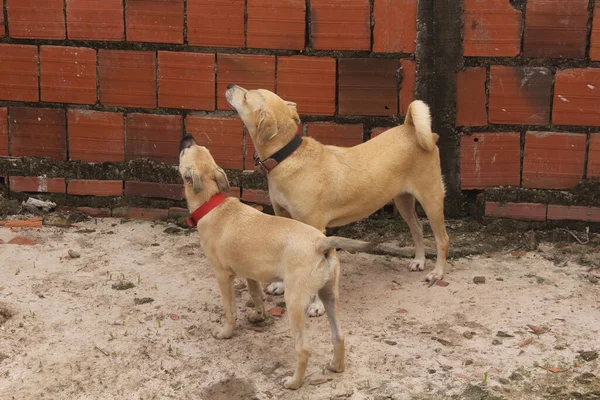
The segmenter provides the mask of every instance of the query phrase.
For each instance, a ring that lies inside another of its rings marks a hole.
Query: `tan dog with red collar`
[[[269,195],[276,215],[289,216],[323,231],[328,227],[338,227],[367,217],[393,199],[397,208],[409,227],[415,244],[415,259],[408,264],[411,271],[425,270],[425,253],[422,228],[415,210],[415,200],[419,201],[427,215],[437,243],[437,258],[434,269],[426,278],[432,282],[444,277],[448,247],[448,240],[444,220],[444,202],[445,190],[441,173],[439,153],[436,143],[438,136],[432,132],[428,105],[420,101],[413,101],[409,106],[404,124],[388,130],[362,144],[349,148],[324,145],[309,137],[301,138],[300,146],[294,145],[300,121],[295,103],[286,101],[268,90],[247,90],[235,85],[228,85],[226,96],[228,102],[237,112],[247,128],[257,152],[259,166],[268,172]],[[308,313],[314,316],[322,314],[323,308],[316,298]],[[274,283],[266,291],[279,294],[284,291],[282,283]]]
[[[191,136],[187,135],[181,140],[179,171],[183,179],[188,206],[191,214],[190,223],[197,226],[201,244],[215,274],[223,300],[226,321],[223,327],[215,330],[213,336],[218,339],[226,339],[232,336],[236,318],[233,289],[233,279],[235,275],[246,278],[255,309],[249,318],[252,322],[264,320],[265,316],[263,297],[259,282],[284,281],[286,286],[285,300],[297,355],[296,369],[292,377],[287,377],[283,383],[286,388],[297,389],[303,384],[309,354],[304,333],[306,309],[316,293],[323,302],[331,326],[334,355],[328,369],[341,373],[344,369],[344,339],[338,319],[339,301],[339,262],[335,248],[359,251],[372,250],[373,244],[339,237],[326,237],[318,230],[295,220],[268,215],[242,203],[236,198],[228,198],[222,193],[229,193],[229,184],[225,172],[217,165],[207,148],[198,145]]]

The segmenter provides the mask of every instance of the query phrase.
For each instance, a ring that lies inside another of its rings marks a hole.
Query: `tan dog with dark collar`
[[[276,215],[289,216],[312,226],[323,232],[328,227],[338,227],[367,217],[393,199],[401,215],[409,226],[415,245],[415,259],[408,264],[411,271],[425,270],[425,253],[422,228],[415,210],[415,200],[419,201],[427,215],[437,243],[437,260],[433,271],[427,275],[427,280],[432,281],[444,278],[448,246],[448,240],[444,220],[444,202],[445,190],[441,173],[439,153],[436,143],[438,136],[432,132],[428,105],[420,101],[413,101],[409,106],[404,124],[388,130],[362,144],[349,148],[324,145],[309,137],[301,138],[298,146],[297,128],[300,121],[295,103],[286,101],[268,90],[247,90],[235,85],[229,85],[225,95],[229,103],[237,112],[248,130],[259,158],[258,163],[261,169],[268,172],[269,195]],[[324,307],[317,300],[309,308],[309,315],[321,315]],[[283,284],[277,283],[271,285],[266,291],[278,294],[283,292]]]
[[[294,220],[268,215],[242,203],[236,198],[227,198],[222,194],[230,191],[226,174],[215,162],[207,148],[198,145],[191,136],[187,135],[181,140],[179,171],[183,179],[188,206],[191,214],[190,225],[197,225],[201,245],[212,266],[222,295],[226,321],[224,326],[215,330],[213,336],[218,339],[226,339],[232,336],[236,318],[233,289],[233,279],[236,274],[247,279],[249,291],[255,306],[249,318],[252,323],[266,318],[260,282],[283,281],[286,286],[285,299],[297,356],[297,363],[293,376],[285,379],[283,383],[286,388],[297,390],[303,383],[309,354],[304,333],[306,310],[316,292],[323,302],[331,326],[334,355],[328,369],[341,373],[344,369],[344,339],[338,319],[339,299],[339,262],[335,248],[359,251],[371,250],[373,246],[369,243],[338,237],[325,237],[318,229]]]

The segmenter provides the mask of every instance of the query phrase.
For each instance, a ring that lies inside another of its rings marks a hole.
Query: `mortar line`
[[[311,36],[310,32],[311,24],[311,16],[310,9],[311,5],[310,0],[306,0],[305,3],[305,39],[304,50],[312,49]]]
[[[188,45],[188,41],[187,22],[187,4],[188,0],[184,0],[183,3],[183,8],[184,6],[183,13],[183,45]]]
[[[374,44],[374,28],[375,24],[374,17],[374,0],[369,0],[369,4],[370,28],[370,45],[369,49],[372,53],[373,52]]]
[[[123,30],[124,38],[123,42],[127,42],[127,0],[122,0],[123,22]]]
[[[593,25],[593,18],[595,6],[595,0],[589,0],[588,7],[588,20],[586,34],[586,46],[584,56],[586,60],[590,61],[591,41]],[[597,23],[600,23],[598,20]]]
[[[65,29],[65,39],[68,40],[68,32],[67,13],[67,0],[63,0],[63,13]]]
[[[5,37],[10,37],[9,27],[8,20],[8,7],[5,0],[1,0],[2,2],[2,11],[4,19],[3,23],[5,30]]]
[[[587,179],[588,168],[589,156],[589,151],[591,138],[591,134],[588,130],[588,132],[586,132],[586,139],[584,157],[584,161],[582,179]]]
[[[248,18],[248,0],[244,0],[244,48],[247,48],[247,36]]]

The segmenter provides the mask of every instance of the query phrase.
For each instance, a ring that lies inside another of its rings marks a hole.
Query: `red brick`
[[[158,51],[158,58],[159,70],[158,74],[159,84],[159,107],[192,109],[201,110],[215,110],[215,54],[209,54]]]
[[[311,35],[313,48],[319,50],[370,50],[371,45],[370,24],[370,7],[369,0],[310,0],[311,24]]]
[[[416,35],[417,7],[417,0],[375,0],[373,12],[374,23],[373,36],[373,52],[393,52],[414,53],[415,49]]]
[[[123,207],[114,209],[112,213],[113,217],[126,218],[135,220],[154,221],[159,220],[163,220],[168,218],[168,210],[164,209],[144,208],[129,208]]]
[[[230,110],[231,108],[228,104],[224,94],[228,84],[235,84],[247,89],[265,89],[275,92],[275,59],[273,56],[251,55],[217,54],[217,69],[218,73],[217,84],[217,105],[220,110]]]
[[[0,108],[0,156],[9,156],[8,130],[8,112],[7,108]]]
[[[345,147],[351,147],[362,143],[363,131],[363,124],[339,124],[327,122],[316,122],[314,123],[307,123],[307,135],[315,139],[324,144]]]
[[[277,66],[277,94],[283,98],[295,102],[299,113],[306,115],[334,115],[335,111],[336,67],[336,59],[326,57],[290,56],[292,57],[278,57]]]
[[[268,191],[261,190],[255,189],[243,189],[241,200],[247,202],[254,203],[258,204],[271,205],[271,202],[269,196]]]
[[[70,40],[89,40],[120,41],[124,40],[123,0],[67,0],[67,35]]]
[[[457,73],[457,107],[456,124],[459,126],[483,126],[487,125],[486,95],[486,67],[476,67],[466,69]]]
[[[523,52],[525,57],[537,58],[542,57],[585,58],[586,42],[588,19],[588,0],[528,0],[526,11]]]
[[[66,193],[66,184],[64,178],[48,178],[44,176],[33,177],[17,176],[12,176],[9,178],[10,182],[10,191],[15,192],[28,192],[51,193]]]
[[[522,179],[522,187],[546,189],[567,189],[575,187],[583,177],[585,150],[586,152],[586,135],[574,133],[532,132],[527,132],[525,146]]]
[[[190,45],[225,47],[245,47],[244,24],[245,0],[187,0],[187,40]]]
[[[371,130],[370,138],[372,139],[373,138],[390,129],[392,128],[390,127],[376,127]]]
[[[600,126],[600,114],[598,111],[600,108],[600,68],[586,68],[584,69],[569,69],[557,71],[554,92],[553,110],[552,119],[554,124],[561,125]]]
[[[343,115],[398,115],[398,93],[397,80],[398,60],[390,59],[339,59],[339,85],[338,89],[339,113]]]
[[[478,133],[468,136],[461,137],[460,153],[461,159],[461,186],[462,190],[475,189],[481,189],[498,186],[520,186],[520,134],[513,132],[504,132],[500,133]]]
[[[38,50],[36,46],[7,44],[0,44],[0,100],[26,101],[37,102],[39,99],[38,84]]]
[[[127,0],[126,19],[126,25],[127,41],[170,43],[183,44],[184,6],[184,0]]]
[[[548,205],[548,214],[547,216],[548,220],[574,220],[590,222],[600,222],[600,207],[571,206],[555,205]]]
[[[504,0],[464,0],[463,51],[463,56],[482,56],[511,57],[520,54],[521,44],[522,13],[512,7],[508,1]]]
[[[183,130],[182,117],[178,115],[157,115],[132,113],[126,116],[126,150],[127,160],[142,158],[147,158],[151,160],[168,164],[177,164],[179,159],[179,144],[183,135]]]
[[[589,55],[591,60],[596,61],[600,61],[600,7],[594,6],[592,29],[590,43],[590,50]]]
[[[61,109],[36,108],[16,107],[11,107],[9,110],[9,133],[11,140],[11,155],[18,157],[24,156],[29,157],[39,157],[50,158],[58,160],[67,160],[65,111]]]
[[[15,236],[15,237],[11,239],[8,243],[8,244],[21,245],[37,245],[37,243],[30,239],[23,236]]]
[[[251,48],[260,48],[279,49],[302,50],[305,46],[305,18],[306,10],[304,1],[292,0],[247,0],[247,46]]]
[[[156,107],[156,58],[154,52],[142,51],[128,51],[99,49],[100,100],[103,105],[112,106],[139,107],[147,107],[152,108]]]
[[[240,198],[241,193],[241,189],[238,187],[230,187],[230,189],[228,193],[227,194],[228,197],[233,197]],[[185,192],[185,190],[182,190],[182,196],[184,200],[186,199]]]
[[[81,160],[87,162],[124,162],[124,124],[123,113],[102,112],[87,110],[68,110],[68,116],[69,142],[69,158],[72,160]]]
[[[6,0],[6,5],[8,13],[9,32],[11,37],[16,38],[59,39],[66,39],[64,12],[64,0]]]
[[[184,218],[189,216],[190,214],[188,209],[186,208],[176,207],[172,207],[168,209],[168,216],[172,218],[179,218],[183,217]]]
[[[552,81],[552,74],[547,68],[525,67],[491,66],[490,75],[489,104],[489,122],[500,124],[548,124],[550,120],[550,112]]]
[[[600,134],[591,134],[590,137],[588,159],[587,174],[587,178],[600,178]]]
[[[510,203],[486,202],[485,207],[485,215],[489,217],[495,217],[523,220],[546,221],[547,205],[536,203]]]
[[[199,144],[208,148],[217,164],[223,168],[230,169],[243,169],[243,124],[240,118],[214,117],[188,115],[186,123],[186,127],[187,133],[191,134]]]
[[[67,193],[71,195],[88,195],[105,197],[108,196],[122,196],[123,192],[123,182],[119,180],[87,180],[73,179],[68,182],[67,189]]]
[[[48,102],[59,102],[81,104],[95,104],[97,99],[96,82],[96,50],[87,48],[55,46],[40,46],[40,73],[41,100]]]
[[[153,198],[163,198],[175,200],[182,200],[182,184],[164,184],[152,182],[126,181],[125,184],[125,188],[124,192],[125,196],[133,196]]]
[[[405,116],[408,109],[409,104],[414,100],[414,89],[416,81],[416,63],[414,60],[402,59],[401,58],[400,63],[402,71],[402,82],[400,91],[399,96],[399,107],[400,115]]]

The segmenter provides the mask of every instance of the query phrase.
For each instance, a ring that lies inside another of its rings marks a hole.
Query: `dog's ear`
[[[198,173],[190,168],[187,168],[185,172],[183,177],[186,184],[191,185],[192,185],[194,193],[197,194],[202,190],[202,186],[201,179]]]
[[[215,170],[215,180],[220,191],[224,193],[228,193],[230,189],[230,184],[229,184],[227,176],[225,172],[222,168],[218,167]]]
[[[257,127],[257,132],[258,136],[265,142],[277,135],[278,131],[277,122],[275,117],[272,112],[264,108],[260,110],[259,121]]]
[[[293,119],[297,125],[301,123],[297,109],[297,104],[293,102],[287,101],[286,102],[286,103],[290,111],[291,115]]]

